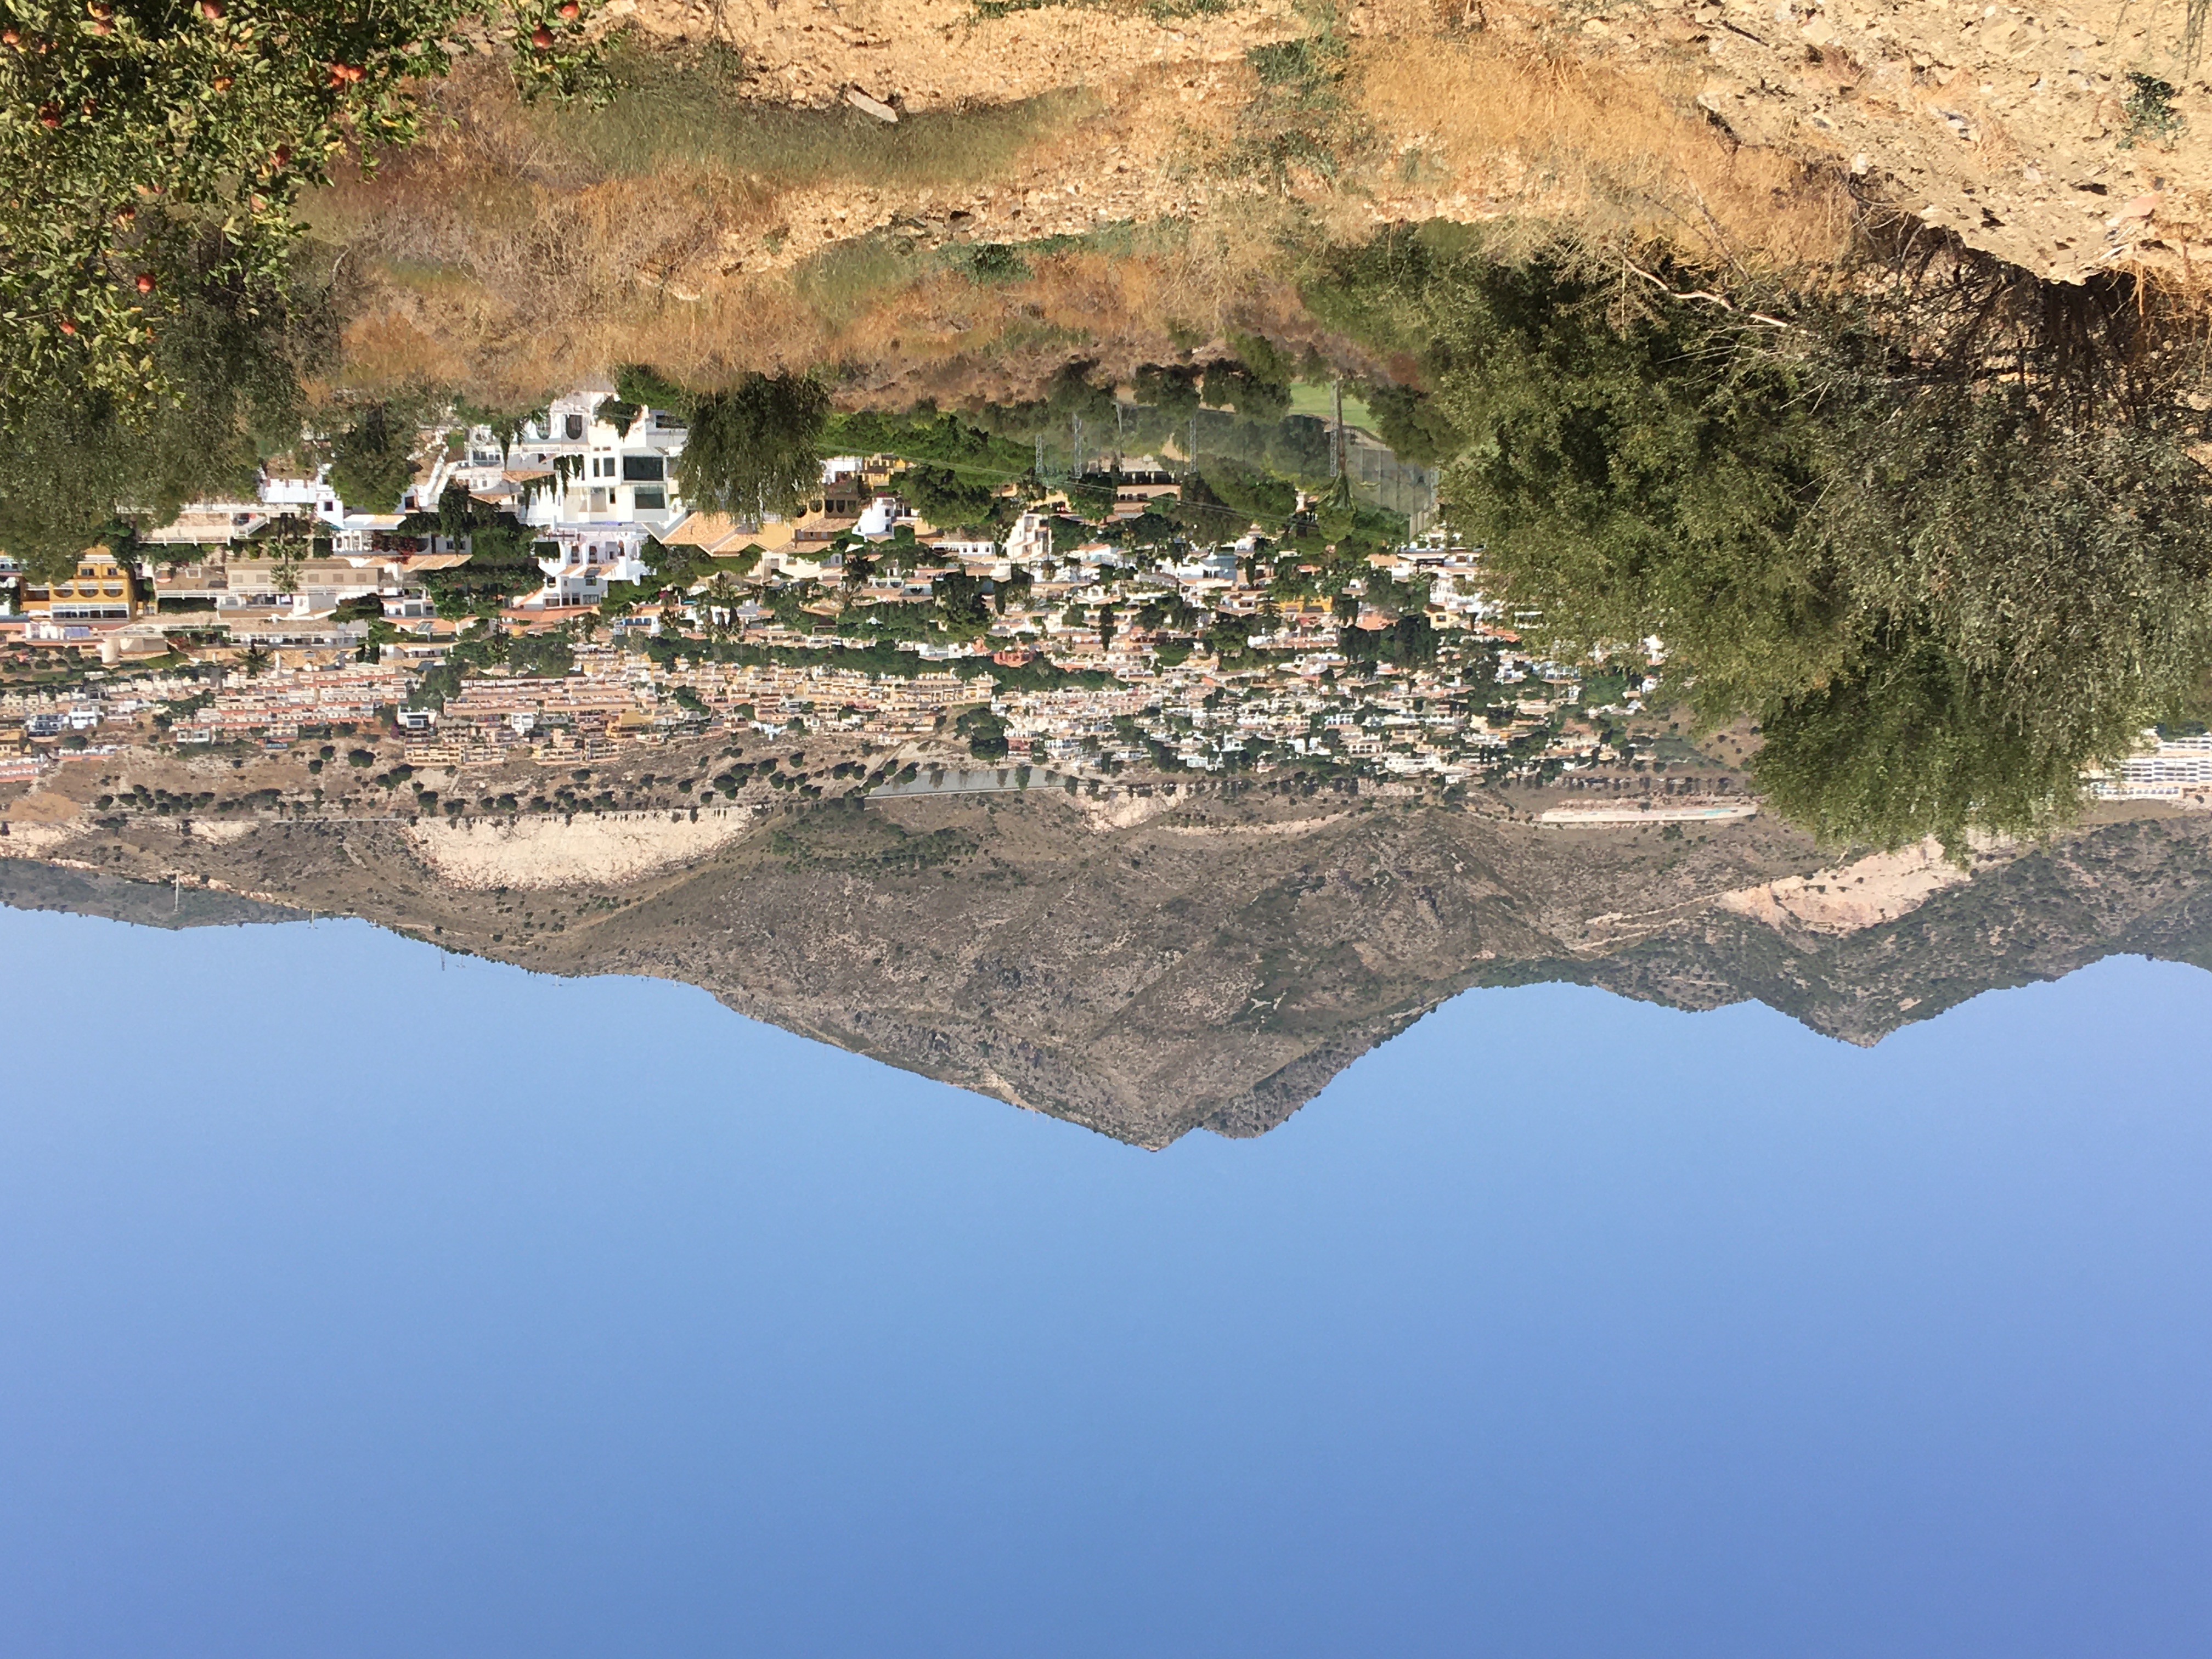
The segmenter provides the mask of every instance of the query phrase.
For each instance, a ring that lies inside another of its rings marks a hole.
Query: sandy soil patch
[[[8,805],[0,816],[19,828],[25,823],[56,824],[77,818],[83,811],[82,804],[53,787],[51,775],[33,787],[32,790]]]
[[[36,859],[46,858],[52,851],[80,837],[83,827],[73,822],[42,823],[10,819],[8,836],[0,836],[0,856]]]
[[[720,40],[739,49],[760,82],[759,96],[799,104],[831,105],[854,88],[906,112],[1026,98],[1064,86],[1095,83],[1144,66],[1234,62],[1252,45],[1303,33],[1296,9],[1281,0],[1267,0],[1230,12],[1178,18],[1157,17],[1134,6],[1120,11],[1088,6],[1049,6],[987,18],[968,0],[857,0],[834,9],[783,7],[775,0],[611,0],[610,19],[633,18],[645,31],[665,39]]]
[[[1531,190],[1516,167],[1547,175],[1546,149],[1589,147],[1549,109],[1538,133],[1518,124],[1550,97],[1540,85],[1510,92],[1497,74],[1536,65],[1563,83],[1594,69],[1638,77],[1688,116],[1710,119],[1757,151],[1826,162],[1860,178],[1928,222],[2036,273],[2072,282],[2113,263],[2182,267],[2212,257],[2212,79],[2189,51],[2183,11],[2098,0],[2044,14],[1925,0],[1671,0],[1580,5],[1492,0],[1473,30],[1440,21],[1439,9],[1386,1],[1348,7],[1338,27],[1376,46],[1383,82],[1462,78],[1457,98],[1430,98],[1434,132],[1383,85],[1376,112],[1395,150],[1446,161],[1436,200],[1393,202],[1382,217],[1487,218]],[[740,48],[759,76],[761,97],[820,106],[857,87],[911,111],[1007,100],[1072,85],[1097,86],[1145,70],[1185,69],[1218,98],[1211,72],[1235,66],[1251,46],[1309,32],[1297,9],[1273,0],[1212,16],[1167,18],[1139,8],[1053,5],[984,19],[968,0],[865,0],[832,12],[777,8],[773,0],[616,0],[616,9],[660,37],[719,38]],[[1685,151],[1664,158],[1701,204],[1729,195],[1733,185]],[[1625,85],[1598,99],[1631,123],[1630,144],[1672,151],[1648,109],[1620,110]],[[1784,180],[1762,173],[1755,155],[1741,185],[1784,213],[1796,210]],[[1384,195],[1422,196],[1407,179],[1368,180]],[[1494,129],[1483,144],[1451,143],[1469,122]],[[1671,197],[1666,180],[1638,177],[1635,185]],[[2168,88],[2146,103],[2143,81]]]
[[[1970,872],[1947,860],[1940,843],[1931,838],[1911,848],[1869,856],[1842,866],[1729,892],[1714,901],[1720,906],[1780,929],[1792,925],[1822,933],[1845,934],[1894,920],[1917,908],[1937,893],[1972,879]]]
[[[1159,793],[1144,797],[1132,793],[1115,798],[1095,799],[1080,795],[1066,799],[1079,810],[1093,830],[1113,830],[1133,828],[1185,804],[1180,799]]]
[[[749,812],[714,813],[702,811],[697,822],[649,814],[562,820],[533,818],[510,824],[475,823],[416,824],[404,832],[416,852],[444,878],[463,887],[551,887],[619,884],[705,857],[744,834],[754,821]]]

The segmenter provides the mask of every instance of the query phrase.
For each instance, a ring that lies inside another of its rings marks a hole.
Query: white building
[[[643,556],[647,538],[642,527],[635,525],[556,525],[541,533],[539,565],[547,578],[542,591],[515,601],[523,609],[555,609],[595,605],[606,597],[610,583],[644,581],[650,575]]]
[[[643,556],[648,543],[678,526],[688,516],[674,477],[687,432],[678,418],[665,411],[642,408],[621,424],[605,413],[617,400],[608,392],[581,392],[555,399],[543,416],[533,417],[501,461],[497,483],[513,489],[517,515],[551,548],[538,561],[546,582],[540,592],[518,601],[526,609],[593,606],[606,596],[610,583],[645,581],[649,574]],[[477,434],[471,434],[471,459],[477,458]]]
[[[2184,792],[2212,788],[2212,734],[2161,739],[2154,731],[2144,732],[2145,749],[2119,762],[2115,772],[2095,769],[2085,774],[2096,797],[2110,799],[2178,799]]]
[[[1052,532],[1048,515],[1035,512],[1025,512],[1019,516],[1008,535],[1006,550],[1007,558],[1017,567],[1037,564],[1052,557]]]
[[[607,392],[580,392],[554,400],[544,416],[532,419],[506,459],[506,475],[551,473],[552,477],[523,493],[522,518],[533,527],[589,526],[598,530],[629,526],[654,534],[673,528],[687,515],[675,479],[675,461],[683,450],[687,432],[678,418],[663,410],[640,409],[626,425],[618,425],[602,412],[616,400]]]

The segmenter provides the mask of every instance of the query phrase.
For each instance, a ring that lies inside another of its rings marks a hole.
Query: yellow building
[[[82,551],[73,576],[48,588],[25,583],[21,606],[25,615],[61,620],[131,620],[140,613],[141,598],[137,577],[105,547],[95,545]]]

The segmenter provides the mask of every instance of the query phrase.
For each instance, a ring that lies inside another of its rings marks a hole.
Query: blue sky
[[[1859,1052],[1753,1006],[1692,1017],[1559,986],[1464,997],[1364,1059],[1283,1128],[1254,1143],[1198,1136],[1151,1154],[740,1020],[690,988],[620,979],[563,983],[438,954],[355,923],[161,934],[82,918],[0,912],[9,1054],[0,1080],[0,1592],[10,1655],[2196,1655],[2212,1644],[2212,1134],[2202,1080],[2212,976],[2131,959],[1978,1002]]]

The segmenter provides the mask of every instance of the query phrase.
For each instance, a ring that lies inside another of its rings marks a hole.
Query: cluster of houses
[[[202,629],[240,647],[358,647],[368,636],[362,601],[374,601],[385,618],[430,639],[441,634],[423,578],[467,562],[469,552],[420,526],[454,484],[487,507],[508,513],[532,534],[544,586],[514,601],[528,617],[599,605],[612,583],[643,580],[642,549],[688,520],[672,475],[685,430],[669,416],[650,410],[621,423],[605,416],[610,394],[586,393],[558,399],[510,445],[486,428],[438,434],[394,512],[366,511],[338,496],[325,465],[311,474],[278,461],[264,466],[254,500],[191,503],[172,523],[141,532],[128,562],[105,546],[86,550],[74,579],[45,587],[18,581],[0,626],[0,642],[95,650],[106,663],[168,654],[175,635]],[[0,578],[21,574],[0,563]]]
[[[1436,531],[1379,554],[1333,593],[1285,588],[1279,556],[1259,527],[1229,524],[1218,539],[1182,538],[1135,557],[1112,527],[1157,508],[1180,487],[1174,471],[1147,457],[1099,476],[1114,488],[1010,501],[1000,534],[938,530],[902,495],[896,457],[833,457],[804,511],[742,520],[688,507],[677,478],[686,430],[676,417],[587,391],[559,398],[504,441],[486,428],[434,433],[397,512],[365,512],[339,498],[327,474],[269,465],[254,500],[198,502],[124,551],[88,548],[68,579],[30,586],[0,557],[0,653],[78,664],[81,672],[0,692],[0,783],[137,731],[156,709],[167,742],[283,748],[311,732],[398,729],[414,763],[459,768],[528,757],[552,766],[605,757],[620,744],[709,730],[842,732],[866,744],[953,747],[953,710],[989,707],[988,755],[1076,775],[1134,767],[1206,774],[1298,767],[1408,782],[1565,773],[1632,757],[1614,723],[1588,717],[1584,670],[1522,648],[1516,617],[1486,597],[1479,555]],[[472,557],[434,518],[452,489],[522,527],[543,581],[505,599],[500,626],[514,634],[560,629],[567,672],[491,663],[454,675],[455,649],[483,631],[480,617],[438,615],[436,577]],[[2162,750],[2095,783],[2100,793],[2179,798],[2212,790],[2212,738]],[[1654,680],[1608,674],[1603,700],[1632,710]],[[655,651],[646,641],[673,635],[765,649]],[[971,598],[964,627],[937,621],[953,578]],[[1362,649],[1412,618],[1421,650]],[[660,584],[680,552],[681,588]]]
[[[988,700],[1000,717],[1008,757],[1066,766],[1150,764],[1213,772],[1297,759],[1455,781],[1500,762],[1578,763],[1596,755],[1595,732],[1571,720],[1579,677],[1528,656],[1480,592],[1476,559],[1439,533],[1370,561],[1376,581],[1418,585],[1447,649],[1415,662],[1354,663],[1341,648],[1344,627],[1382,629],[1395,612],[1275,591],[1256,526],[1212,540],[1183,538],[1136,562],[1110,532],[1179,490],[1176,473],[1149,457],[1116,463],[1110,488],[1013,502],[998,536],[932,526],[902,495],[895,457],[833,457],[804,511],[744,519],[689,508],[677,477],[687,431],[678,417],[586,391],[562,398],[504,439],[483,428],[432,433],[397,512],[366,512],[340,498],[328,474],[270,464],[253,500],[197,502],[125,551],[88,548],[70,580],[1,588],[0,649],[53,650],[112,671],[190,658],[221,666],[225,683],[167,730],[175,741],[286,743],[301,726],[391,718],[428,757],[485,760],[524,750],[563,759],[698,721],[842,727],[890,742],[927,738],[955,704]],[[506,599],[501,625],[517,633],[559,628],[579,646],[561,683],[480,672],[428,708],[411,692],[481,622],[438,613],[435,578],[472,556],[431,518],[453,488],[525,529],[543,581]],[[645,659],[622,639],[674,631],[778,648],[746,662]],[[992,596],[986,629],[922,623],[953,576]],[[18,751],[37,751],[50,714],[84,724],[101,700],[83,685],[42,693],[55,706],[19,726]],[[1041,690],[1017,671],[1038,661],[1097,673]],[[1224,665],[1206,636],[1219,619],[1236,622],[1237,664]],[[684,555],[684,592],[656,586],[672,550]],[[848,623],[889,615],[917,621],[884,632]],[[621,591],[647,600],[601,616]]]

